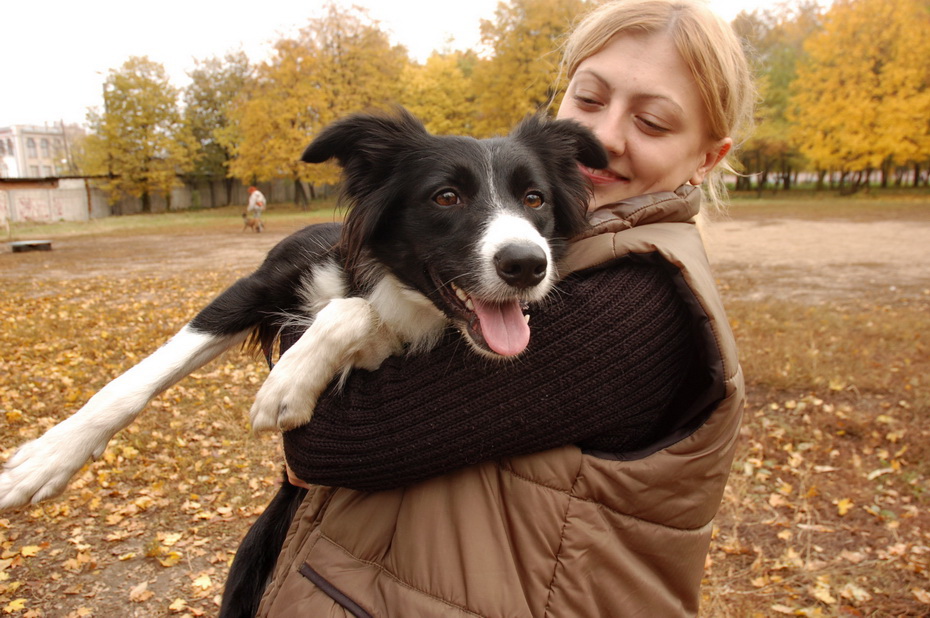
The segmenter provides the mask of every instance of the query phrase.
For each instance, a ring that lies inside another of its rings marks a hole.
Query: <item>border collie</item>
[[[259,391],[250,415],[253,430],[294,428],[309,420],[318,396],[334,378],[356,367],[375,369],[388,355],[429,349],[449,323],[457,327],[476,352],[495,358],[518,356],[528,344],[527,304],[543,299],[558,278],[555,265],[567,239],[584,229],[588,187],[576,165],[602,168],[608,163],[603,148],[590,132],[573,122],[527,118],[508,137],[480,140],[456,136],[433,136],[404,109],[389,115],[361,114],[342,119],[323,130],[302,155],[309,164],[335,159],[343,168],[343,202],[348,208],[344,224],[314,224],[282,240],[254,273],[231,285],[159,349],[97,392],[79,411],[22,447],[9,459],[0,478],[0,509],[54,497],[89,459],[99,457],[114,434],[131,423],[155,396],[230,348],[247,342],[261,348],[270,364],[274,342],[284,328],[306,330],[282,356]]]

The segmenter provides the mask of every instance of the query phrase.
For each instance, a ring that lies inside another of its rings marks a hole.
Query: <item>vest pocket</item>
[[[370,614],[306,563],[303,563],[298,570],[300,574],[311,582],[335,602],[356,618],[371,618]]]

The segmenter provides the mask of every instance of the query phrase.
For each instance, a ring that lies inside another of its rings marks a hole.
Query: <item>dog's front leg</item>
[[[360,298],[333,299],[318,313],[312,324],[291,348],[283,354],[259,391],[250,413],[253,431],[295,428],[309,421],[318,398],[333,379],[341,372],[356,366],[374,369],[397,348],[398,343],[384,329],[377,314],[367,300]]]
[[[154,353],[106,385],[73,415],[53,427],[40,437],[21,446],[5,465],[0,480],[0,508],[13,507],[50,498],[62,492],[70,479],[90,458],[99,458],[111,438],[135,419],[151,399],[190,373],[245,339],[246,332],[225,336],[208,335],[186,326]]]

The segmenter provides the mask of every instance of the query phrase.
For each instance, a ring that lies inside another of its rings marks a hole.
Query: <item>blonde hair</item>
[[[584,16],[564,42],[560,74],[565,82],[571,79],[581,62],[598,52],[615,37],[624,33],[635,34],[668,33],[693,77],[704,105],[711,141],[729,137],[733,139],[734,148],[703,183],[706,198],[711,209],[721,209],[726,193],[722,172],[736,173],[734,150],[751,133],[755,95],[752,76],[743,46],[731,27],[699,0],[615,0],[603,4]]]

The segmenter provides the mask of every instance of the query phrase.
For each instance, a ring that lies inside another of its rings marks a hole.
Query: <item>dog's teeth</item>
[[[456,295],[460,300],[464,302],[468,302],[469,298],[466,292],[460,288],[456,287],[454,287]]]
[[[467,298],[463,300],[465,300],[465,304],[466,308],[470,311],[474,311],[474,305],[473,301],[469,298]]]
[[[528,314],[524,314],[524,318],[526,323],[528,324],[530,321],[530,315]]]

